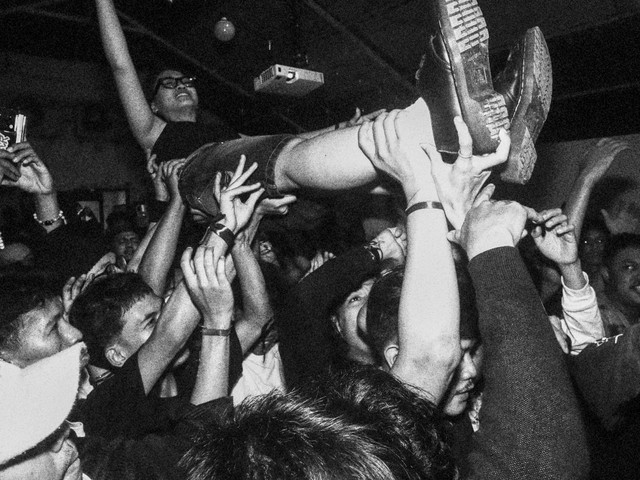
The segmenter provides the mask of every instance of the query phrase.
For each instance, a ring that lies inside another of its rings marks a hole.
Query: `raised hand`
[[[468,212],[490,174],[489,169],[506,161],[508,157],[510,146],[510,138],[504,129],[499,134],[501,141],[495,153],[481,156],[472,155],[473,146],[471,136],[467,127],[461,117],[455,117],[454,121],[458,134],[460,148],[457,160],[452,164],[445,163],[435,146],[424,144],[423,148],[431,161],[431,172],[434,179],[440,201],[443,205],[447,218],[455,229],[460,229]]]
[[[254,215],[258,216],[261,218],[267,215],[286,215],[289,210],[289,205],[297,201],[297,197],[291,194],[287,194],[280,198],[264,198],[259,201],[255,209]]]
[[[332,252],[318,250],[310,262],[310,267],[308,271],[304,275],[302,278],[304,278],[328,261],[336,257]]]
[[[164,162],[160,168],[160,176],[168,191],[171,200],[177,201],[181,199],[178,186],[179,182],[179,177],[182,167],[186,164],[186,159],[177,159]]]
[[[630,148],[629,144],[626,142],[609,138],[602,138],[596,143],[594,147],[590,149],[586,156],[586,160],[580,175],[591,180],[594,183],[601,179],[609,168],[617,155],[621,152]]]
[[[382,171],[401,184],[408,202],[421,190],[426,194],[425,200],[437,200],[437,194],[431,174],[431,169],[429,159],[425,152],[415,143],[411,141],[402,134],[403,129],[397,127],[407,115],[405,111],[394,110],[390,112],[381,114],[372,122],[366,122],[359,127],[358,135],[359,145],[364,154],[369,158],[375,168]]]
[[[550,260],[559,265],[566,265],[575,263],[578,258],[578,250],[577,243],[574,232],[574,226],[568,223],[566,215],[563,214],[561,209],[552,209],[539,212],[540,218],[537,225],[530,232],[534,242],[542,254]]]
[[[65,315],[68,315],[71,307],[77,296],[81,293],[90,285],[94,278],[94,274],[83,274],[78,277],[70,277],[63,287],[62,296],[63,306]]]
[[[149,173],[154,189],[155,195],[155,199],[159,201],[168,201],[170,198],[169,192],[161,174],[161,170],[156,161],[158,155],[154,154],[152,155],[148,154],[148,157],[146,165],[147,172]]]
[[[214,195],[220,207],[220,212],[226,217],[223,221],[227,227],[235,233],[242,229],[248,222],[254,210],[257,201],[264,191],[259,182],[245,186],[244,183],[257,168],[257,163],[254,163],[244,172],[246,157],[242,154],[238,165],[227,186],[221,186],[222,175],[221,171],[216,174],[214,186]],[[249,197],[244,201],[240,200],[240,195],[250,193]]]
[[[216,255],[213,248],[200,245],[192,258],[193,250],[190,246],[184,252],[181,259],[181,266],[184,276],[185,283],[194,304],[203,316],[205,328],[226,329],[230,327],[231,317],[233,313],[234,301],[232,290],[225,269],[225,256]]]
[[[13,145],[7,152],[13,156],[12,161],[15,165],[19,165],[19,171],[20,175],[14,181],[7,181],[8,177],[4,179],[1,184],[9,186],[15,186],[28,193],[47,195],[54,192],[54,184],[53,179],[48,169],[27,141]]]
[[[401,227],[391,227],[381,231],[372,241],[382,252],[382,258],[385,268],[391,268],[404,263],[407,251],[407,238],[406,231]]]
[[[450,232],[448,238],[458,243],[466,250],[469,260],[481,253],[494,248],[505,246],[515,247],[526,234],[525,225],[526,221],[530,220],[535,223],[543,222],[541,215],[534,210],[512,201],[491,201],[487,199],[488,193],[486,187],[480,194],[467,214],[461,230]]]
[[[604,209],[600,210],[608,230],[613,235],[624,233],[633,233],[640,234],[640,207],[636,202],[625,199],[610,212]]]

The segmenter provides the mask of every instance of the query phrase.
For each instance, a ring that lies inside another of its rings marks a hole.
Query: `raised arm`
[[[153,113],[147,101],[129,52],[123,30],[121,26],[113,0],[96,0],[97,14],[102,42],[106,57],[113,73],[120,99],[123,105],[128,122],[134,136],[138,142],[145,151],[150,151],[166,123]]]
[[[273,312],[267,291],[265,280],[257,260],[251,249],[249,235],[244,230],[237,236],[231,252],[241,289],[243,310],[241,316],[235,323],[236,332],[240,341],[243,353],[247,353],[262,334],[263,328],[273,316]]]
[[[15,186],[28,193],[33,194],[35,206],[35,219],[44,229],[48,234],[65,223],[58,203],[54,181],[47,167],[27,141],[12,146],[7,150],[0,149],[0,160],[8,163],[5,178],[0,178],[0,185]]]
[[[605,174],[611,165],[617,154],[624,150],[629,148],[629,145],[625,142],[603,137],[588,153],[586,163],[573,185],[566,202],[565,211],[569,221],[574,227],[575,236],[579,240],[590,196],[596,184]]]
[[[174,357],[182,348],[198,323],[200,316],[190,297],[188,290],[183,279],[178,285],[162,310],[156,326],[150,338],[139,350],[138,362],[146,394],[150,391]],[[227,187],[221,188],[219,177],[215,183],[216,196],[224,216],[218,228],[212,228],[202,241],[203,246],[213,248],[213,264],[217,265],[219,258],[225,254],[229,245],[227,236],[224,232],[229,231],[233,235],[246,224],[262,191],[260,184],[244,185],[245,181],[255,169],[255,164],[244,172],[245,159],[242,155],[235,173]],[[249,197],[244,201],[237,197],[247,193]]]
[[[170,200],[168,208],[158,223],[140,264],[138,272],[151,287],[156,295],[162,296],[164,292],[166,281],[174,260],[180,231],[186,209],[178,190],[178,179],[181,167],[185,164],[185,160],[172,160],[162,165],[161,174],[170,192]]]
[[[393,111],[386,115],[379,116],[374,123],[361,126],[359,138],[361,148],[376,167],[386,172],[401,184],[407,201],[407,233],[408,249],[398,317],[399,335],[399,352],[391,371],[404,382],[423,389],[434,403],[438,404],[446,392],[461,356],[459,333],[459,298],[454,263],[447,237],[447,218],[432,175],[432,169],[443,162],[434,148],[426,147],[428,155],[417,145],[400,135],[397,126],[404,121],[402,112]],[[449,208],[450,202],[448,190],[444,189]],[[498,157],[491,157],[495,163],[500,163]],[[476,195],[482,183],[473,189]],[[479,177],[483,182],[487,176],[483,174]],[[461,160],[471,160],[470,154]],[[501,158],[507,159],[502,151]]]
[[[225,272],[225,256],[214,255],[214,248],[200,246],[193,257],[191,247],[185,250],[181,262],[185,282],[192,298],[203,318],[202,341],[197,377],[191,399],[192,404],[197,405],[226,396],[228,391],[230,348],[229,338],[234,304],[233,294]],[[215,266],[214,257],[219,258]]]
[[[539,214],[514,202],[493,202],[483,201],[470,210],[464,223],[461,235],[457,235],[470,260],[469,269],[475,287],[484,352],[483,366],[485,382],[480,429],[474,436],[470,459],[472,478],[529,479],[584,479],[589,468],[586,441],[579,408],[562,353],[556,341],[540,299],[515,246],[522,237],[526,219],[536,223],[543,222]]]

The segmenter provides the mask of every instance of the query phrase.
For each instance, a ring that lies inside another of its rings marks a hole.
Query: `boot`
[[[543,34],[537,26],[528,30],[525,34],[511,50],[504,70],[497,75],[494,81],[495,89],[503,95],[511,123],[511,149],[505,169],[501,173],[502,180],[509,183],[526,184],[530,178],[537,159],[535,144],[549,112],[552,94],[552,69],[549,53]]]
[[[439,151],[457,154],[459,147],[453,116],[460,115],[469,128],[474,144],[474,154],[479,155],[494,152],[499,144],[498,131],[502,128],[509,129],[509,120],[503,96],[494,91],[489,62],[488,44],[489,36],[484,18],[476,0],[431,0],[429,35],[430,43],[416,75],[418,90],[430,109],[436,146]]]

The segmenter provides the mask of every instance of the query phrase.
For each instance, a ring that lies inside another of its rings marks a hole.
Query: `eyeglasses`
[[[160,87],[168,89],[173,89],[177,88],[178,84],[182,84],[186,87],[193,87],[196,79],[196,77],[186,76],[180,77],[163,77],[158,79],[155,86],[154,91],[154,96],[156,95]]]

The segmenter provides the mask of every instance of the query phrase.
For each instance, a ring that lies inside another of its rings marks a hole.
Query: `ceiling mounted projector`
[[[254,78],[254,90],[258,92],[297,97],[302,97],[324,84],[324,77],[323,73],[285,65],[275,64],[264,71],[257,77]]]

